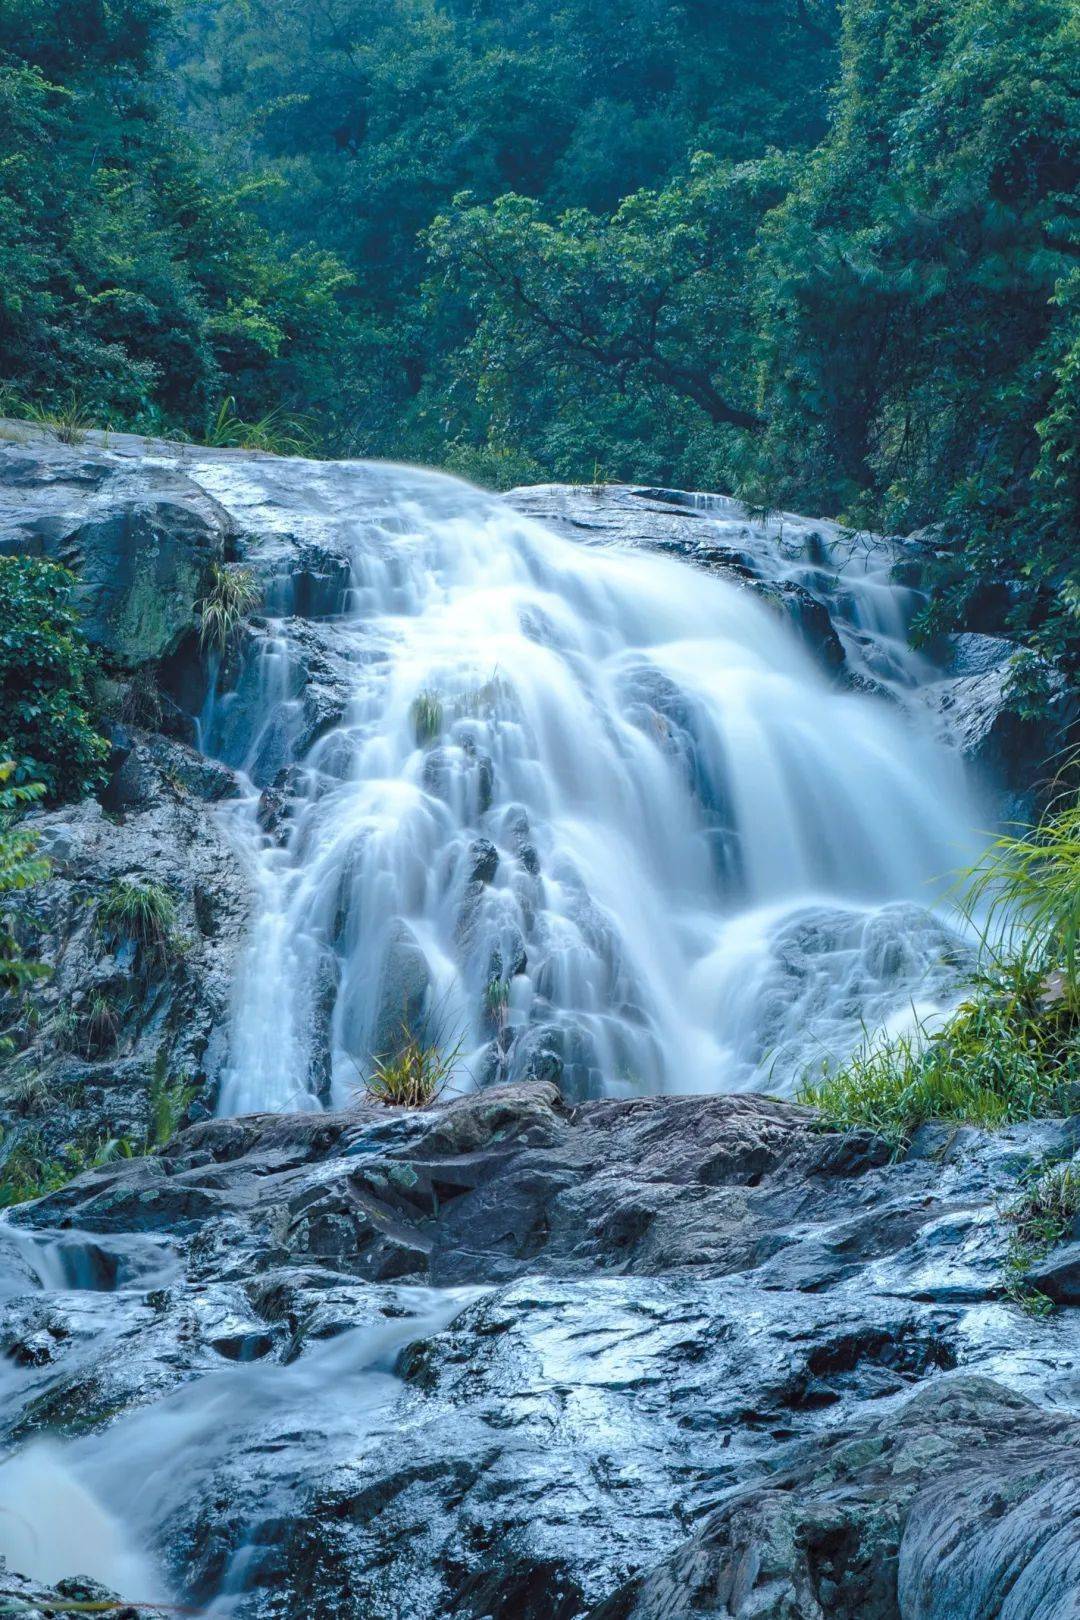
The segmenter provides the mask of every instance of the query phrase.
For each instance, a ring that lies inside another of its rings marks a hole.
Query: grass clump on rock
[[[1005,1293],[1031,1315],[1049,1315],[1055,1309],[1055,1302],[1031,1281],[1027,1273],[1068,1237],[1080,1212],[1080,1163],[1066,1162],[1048,1166],[1043,1164],[1031,1174],[1018,1198],[1003,1213],[1011,1231],[1005,1264]]]
[[[211,571],[211,584],[201,604],[200,641],[204,647],[210,646],[223,653],[246,616],[259,606],[261,595],[253,574],[249,570],[213,563]]]
[[[438,692],[432,689],[422,689],[415,698],[410,708],[410,715],[416,742],[419,747],[427,747],[438,739],[442,732],[444,720],[444,707]]]
[[[973,978],[969,995],[940,1029],[869,1040],[840,1067],[803,1080],[798,1099],[820,1109],[828,1123],[841,1127],[869,1126],[901,1148],[924,1121],[941,1119],[993,1128],[1041,1116],[1074,1113],[1080,1100],[1080,806],[1073,806],[1018,836],[1001,837],[968,877],[966,904],[983,907],[983,963]]]
[[[114,882],[97,905],[96,924],[104,938],[113,944],[131,938],[141,947],[158,956],[166,955],[172,940],[177,915],[175,902],[167,890],[159,884],[124,881]]]
[[[374,1059],[363,1081],[364,1099],[389,1106],[424,1107],[437,1100],[450,1080],[461,1054],[461,1042],[446,1051],[437,1040],[427,1039],[404,1028],[402,1044],[392,1056]]]

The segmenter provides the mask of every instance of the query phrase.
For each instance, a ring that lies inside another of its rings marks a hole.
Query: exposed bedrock
[[[234,529],[230,517],[215,499],[177,467],[121,458],[102,451],[39,444],[6,447],[0,457],[0,552],[43,557],[63,564],[77,576],[76,598],[88,638],[115,671],[131,671],[173,653],[196,624],[196,606],[208,582],[212,563],[222,560]]]
[[[142,1447],[171,1440],[168,1513],[142,1527],[176,1592],[197,1605],[239,1580],[241,1616],[536,1620],[670,1620],[702,1614],[776,1620],[1060,1620],[1076,1615],[1078,1345],[1073,1311],[1035,1323],[1002,1296],[1006,1230],[999,1213],[1025,1168],[1080,1145],[1077,1122],[1021,1126],[996,1135],[927,1127],[898,1164],[871,1134],[822,1134],[811,1111],[758,1097],[662,1098],[569,1106],[552,1086],[503,1087],[416,1113],[363,1106],[348,1112],[210,1121],[186,1129],[159,1156],[104,1166],[19,1215],[22,1264],[38,1243],[69,1271],[129,1290],[40,1296],[25,1285],[8,1304],[3,1347],[27,1380],[7,1432],[24,1440],[44,1426],[78,1437],[74,1455],[105,1484]]]
[[[124,732],[122,756],[102,805],[92,800],[27,817],[50,864],[50,876],[23,897],[20,925],[29,948],[48,970],[8,1031],[16,1048],[3,1059],[0,1087],[1,1162],[20,1141],[33,1141],[35,1154],[48,1160],[62,1143],[83,1142],[90,1153],[112,1138],[140,1142],[151,1125],[149,1098],[156,1073],[206,1113],[224,1057],[236,956],[248,928],[250,903],[248,880],[212,808],[237,792],[233,773],[180,744],[150,733]],[[110,903],[131,890],[165,896],[169,916],[159,938],[145,939],[108,920]]]

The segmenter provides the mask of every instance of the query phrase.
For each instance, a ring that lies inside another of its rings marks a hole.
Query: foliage
[[[312,447],[312,437],[310,430],[301,418],[284,411],[279,404],[255,422],[245,421],[238,415],[234,396],[226,396],[204,433],[203,442],[212,447],[236,447],[278,455],[300,455]]]
[[[401,1045],[395,1054],[384,1059],[376,1058],[363,1081],[363,1094],[369,1100],[390,1106],[423,1107],[435,1101],[451,1079],[460,1059],[462,1046],[460,1041],[448,1049],[437,1040],[418,1035],[403,1025]]]
[[[190,1083],[186,1074],[170,1079],[166,1051],[162,1047],[157,1054],[149,1092],[149,1125],[146,1142],[147,1148],[162,1147],[170,1140],[182,1123],[192,1102],[197,1094],[198,1087]]]
[[[968,905],[985,910],[985,926],[998,948],[1048,973],[1057,973],[1056,990],[1059,998],[1074,1006],[1080,985],[1080,803],[1051,814],[1040,825],[997,838],[975,870],[969,884]]]
[[[824,91],[835,65],[836,0],[727,0],[723,8],[692,0],[619,0],[614,10],[585,0],[522,0],[514,7],[470,0],[336,0],[330,6],[297,7],[288,0],[206,0],[188,5],[182,69],[186,117],[209,147],[223,142],[261,190],[261,216],[297,248],[314,238],[347,265],[353,281],[343,299],[349,316],[336,330],[336,375],[317,405],[330,441],[347,454],[386,454],[441,463],[500,486],[536,478],[533,465],[553,466],[542,442],[561,420],[564,456],[583,427],[589,466],[601,452],[588,425],[604,396],[594,380],[580,384],[573,418],[556,379],[542,378],[526,428],[503,419],[497,390],[485,394],[476,328],[485,311],[426,277],[425,231],[463,190],[484,205],[509,192],[537,200],[551,217],[579,208],[604,217],[629,193],[666,184],[699,148],[738,163],[780,146],[806,148],[824,132]],[[653,432],[644,409],[636,413],[647,441]]]
[[[1080,23],[1070,0],[1021,0],[1004,10],[989,0],[846,0],[831,127],[813,153],[788,140],[782,150],[735,153],[701,139],[702,152],[658,187],[632,192],[614,208],[555,212],[540,188],[492,200],[462,197],[430,227],[429,307],[462,338],[443,364],[427,409],[451,425],[455,440],[514,445],[557,476],[582,479],[595,458],[615,477],[768,492],[769,502],[893,529],[938,524],[923,567],[931,598],[920,633],[970,627],[1019,636],[1072,678],[1080,675],[1080,584],[1073,545],[1080,513],[1080,85],[1075,72]]]
[[[40,963],[28,959],[19,937],[20,913],[13,897],[41,881],[49,874],[50,862],[38,852],[38,839],[35,832],[18,824],[19,814],[45,791],[40,783],[18,784],[13,782],[14,762],[0,760],[0,999],[19,1010],[23,993],[31,982],[46,976],[48,970]],[[14,1043],[10,1035],[0,1033],[0,1059],[12,1053]]]
[[[89,418],[146,431],[201,427],[211,402],[233,391],[256,421],[281,400],[306,392],[321,376],[345,272],[330,255],[317,248],[283,249],[254,217],[264,188],[254,181],[235,182],[224,159],[178,127],[158,53],[176,15],[172,0],[6,0],[0,11],[0,337],[4,368],[36,415],[62,437],[81,434]]]
[[[104,938],[114,944],[131,939],[151,957],[162,958],[167,954],[173,941],[173,933],[176,922],[176,904],[164,886],[151,882],[144,883],[122,880],[113,883],[97,904],[96,926]]]
[[[85,440],[87,432],[94,426],[93,415],[81,402],[73,388],[65,398],[51,408],[32,403],[16,408],[16,413],[31,422],[46,429],[61,443],[71,446],[79,445]]]
[[[870,1038],[848,1061],[835,1070],[824,1064],[819,1078],[806,1077],[798,1093],[799,1100],[820,1109],[829,1123],[840,1128],[870,1127],[900,1149],[926,1120],[951,1120],[991,1128],[1072,1109],[1073,1088],[1080,1086],[1080,1035],[1071,1016],[1046,1016],[1039,1000],[1040,979],[1010,965],[979,974],[970,996],[940,1030],[921,1028],[891,1039]]]
[[[1011,1230],[1005,1264],[1005,1293],[1030,1314],[1044,1317],[1054,1309],[1053,1300],[1026,1280],[1028,1272],[1058,1244],[1067,1238],[1080,1211],[1080,1166],[1073,1162],[1037,1166],[1025,1179],[1025,1185],[1019,1197],[1003,1212]]]
[[[1080,285],[1075,263],[1080,237],[1080,20],[1069,0],[1019,0],[1004,9],[987,0],[848,1],[844,8],[842,65],[830,135],[797,174],[788,199],[764,221],[757,240],[759,320],[763,334],[762,386],[771,424],[759,453],[784,475],[787,504],[809,503],[904,529],[940,520],[937,554],[928,557],[927,578],[935,593],[923,630],[972,627],[1020,633],[1071,668],[1079,647],[1072,589],[1080,475],[1077,458]]]
[[[201,604],[200,641],[203,646],[211,646],[223,653],[245,617],[257,607],[261,600],[261,593],[253,574],[249,570],[213,563],[211,573],[211,585]]]
[[[75,578],[59,565],[32,558],[0,556],[0,754],[15,761],[15,780],[44,782],[49,799],[60,800],[92,791],[103,782],[102,764],[108,745],[95,730],[88,695],[95,666],[70,600]]]
[[[926,1119],[950,1119],[993,1127],[1046,1114],[1073,1112],[1080,1092],[1080,957],[1077,952],[1077,891],[1080,886],[1080,808],[1074,806],[1049,816],[1023,837],[1001,837],[965,880],[965,905],[981,911],[984,928],[984,963],[974,978],[969,995],[939,1030],[920,1028],[895,1038],[872,1037],[839,1069],[824,1064],[819,1079],[805,1078],[799,1100],[819,1108],[831,1124],[842,1127],[869,1126],[900,1147]]]
[[[421,747],[427,747],[438,739],[442,732],[444,720],[444,706],[439,693],[433,689],[422,689],[414,699],[410,707],[410,716],[417,744]]]
[[[0,354],[34,410],[77,436],[88,419],[291,454],[308,446],[438,463],[499,488],[552,476],[579,482],[607,478],[729,489],[753,507],[793,507],[893,529],[936,525],[922,560],[929,600],[919,632],[974,628],[1017,636],[1040,656],[1015,672],[1015,705],[1031,710],[1043,671],[1080,681],[1080,268],[1080,18],[1069,0],[725,0],[562,1],[340,0],[315,7],[245,0],[7,0],[0,20],[0,278]]]
[[[49,872],[50,862],[38,853],[38,838],[34,831],[18,825],[18,816],[25,807],[41,797],[44,790],[40,782],[21,785],[12,782],[14,762],[0,760],[0,992],[19,991],[30,980],[43,976],[45,969],[26,960],[15,935],[15,916],[10,908],[10,897],[43,880]]]
[[[59,1190],[83,1171],[97,1167],[118,1157],[132,1157],[133,1145],[128,1138],[83,1138],[64,1144],[54,1153],[47,1151],[38,1132],[24,1132],[0,1158],[0,1210]],[[0,1135],[0,1149],[4,1141]]]

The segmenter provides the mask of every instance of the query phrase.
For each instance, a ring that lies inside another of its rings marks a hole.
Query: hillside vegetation
[[[925,630],[971,626],[1019,635],[1073,678],[1080,658],[1080,584],[1072,552],[1080,508],[1080,20],[1070,0],[845,0],[735,0],[720,7],[689,0],[494,4],[492,0],[330,0],[301,8],[286,0],[87,0],[8,0],[0,12],[0,367],[8,410],[292,451],[391,456],[449,466],[495,486],[542,477],[654,481],[734,491],[755,508],[790,506],[896,530],[938,525]],[[1037,702],[1046,664],[1017,669],[1018,701]]]

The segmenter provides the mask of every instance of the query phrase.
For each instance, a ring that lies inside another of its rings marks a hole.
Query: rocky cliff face
[[[574,1102],[542,1078],[414,1112],[371,1108],[215,1120],[237,958],[250,924],[252,877],[222,817],[244,769],[261,789],[260,824],[271,841],[289,826],[298,787],[289,763],[340,721],[351,691],[337,617],[352,577],[342,529],[270,463],[117,441],[111,449],[30,443],[0,451],[0,548],[54,556],[77,569],[88,630],[104,661],[115,711],[111,781],[98,801],[34,815],[54,872],[29,900],[49,968],[0,1085],[5,1154],[30,1137],[44,1157],[75,1135],[140,1143],[151,1135],[154,1079],[165,1072],[193,1090],[185,1126],[162,1151],[112,1160],[0,1223],[0,1423],[18,1458],[0,1468],[0,1524],[30,1524],[0,1585],[15,1605],[48,1606],[60,1577],[145,1578],[129,1600],[166,1599],[251,1619],[677,1620],[702,1613],[748,1620],[1073,1620],[1080,1613],[1077,1312],[1079,1231],[1045,1263],[1039,1282],[1064,1308],[1044,1321],[1024,1316],[1005,1292],[1006,1209],[1027,1173],[1078,1153],[1075,1121],[983,1133],[925,1128],[899,1163],[875,1137],[824,1133],[808,1110],[757,1096]],[[1002,705],[1008,646],[959,636],[910,683],[905,658],[822,560],[839,539],[830,526],[789,518],[761,527],[722,499],[658,490],[541,488],[509,499],[585,545],[664,549],[736,581],[793,623],[833,682],[927,709],[1011,804],[1066,735],[1065,703],[1039,723],[1016,721]],[[239,559],[258,576],[269,612],[293,622],[285,656],[269,621],[255,616],[222,666],[199,651],[197,616],[212,564]],[[97,921],[101,896],[115,884],[149,877],[167,887],[177,910],[167,951],[117,940]],[[103,1562],[79,1569],[33,1506],[41,1492],[80,1514],[103,1513]],[[278,657],[281,701],[265,716],[256,699],[266,659]],[[490,880],[493,849],[476,844],[474,883]],[[416,943],[399,938],[398,997]],[[228,693],[206,738],[208,692]],[[906,550],[880,542],[883,578]],[[790,971],[806,977],[807,957],[788,941]],[[70,1601],[94,1601],[98,1588],[75,1583]]]

